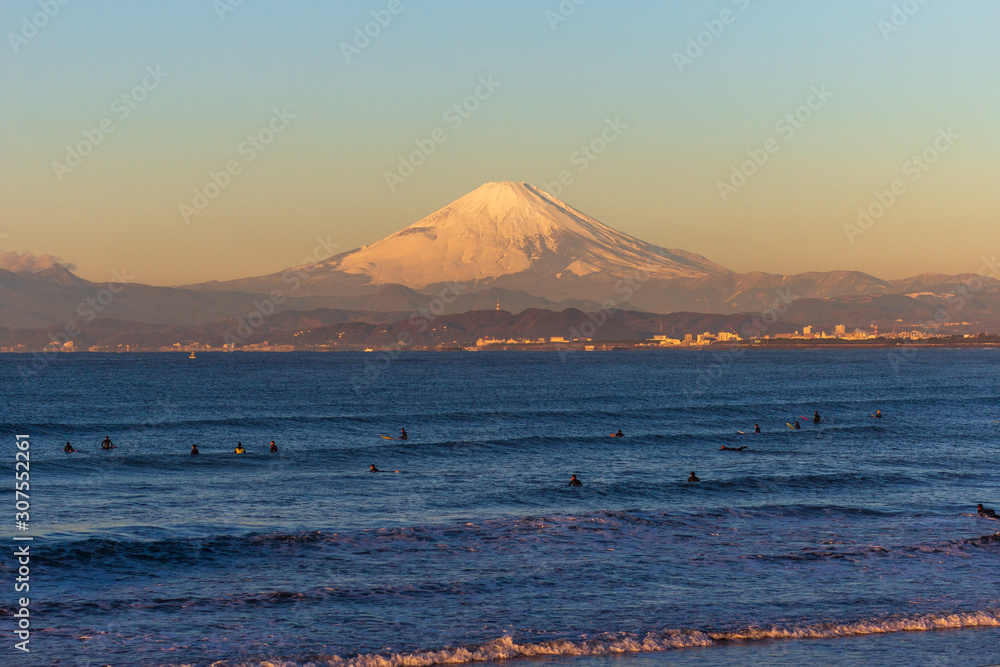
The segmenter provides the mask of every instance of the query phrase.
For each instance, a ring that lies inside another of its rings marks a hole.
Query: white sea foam
[[[826,638],[913,631],[922,631],[987,626],[1000,627],[1000,618],[995,611],[978,611],[974,612],[939,615],[931,614],[918,616],[863,620],[849,623],[825,623],[785,628],[775,626],[768,628],[748,628],[734,632],[707,633],[715,640],[751,640],[774,639],[815,638]]]
[[[1000,611],[991,610],[948,614],[939,614],[871,619],[845,623],[823,623],[784,627],[750,627],[733,631],[670,630],[642,635],[624,633],[588,640],[565,639],[534,643],[518,643],[509,635],[478,646],[389,654],[368,654],[345,658],[332,656],[306,663],[272,660],[256,663],[260,667],[428,667],[434,665],[451,665],[493,660],[540,656],[604,655],[664,651],[672,649],[711,646],[720,642],[783,639],[828,638],[887,633],[980,627],[1000,627]]]

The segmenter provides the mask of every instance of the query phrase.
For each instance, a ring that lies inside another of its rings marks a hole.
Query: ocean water
[[[1000,351],[976,349],[924,351],[908,357],[882,350],[700,352],[311,354],[55,355],[41,363],[27,355],[2,355],[4,497],[3,550],[3,665],[423,665],[508,659],[546,665],[992,664],[1000,660],[1000,522],[976,517],[976,503],[1000,504]],[[14,650],[14,535],[31,536],[30,653]],[[30,529],[14,530],[14,434],[30,435]],[[119,447],[103,452],[98,444],[107,434]],[[403,426],[409,440],[385,440]],[[66,440],[81,451],[62,453]],[[584,486],[567,486],[574,473]]]

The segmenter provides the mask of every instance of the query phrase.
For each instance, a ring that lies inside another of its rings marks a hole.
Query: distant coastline
[[[378,346],[370,347],[355,345],[328,346],[252,345],[226,349],[203,346],[184,346],[174,349],[120,346],[127,349],[90,349],[84,350],[0,349],[0,354],[56,355],[71,354],[188,354],[192,352],[209,353],[287,353],[292,352],[355,353],[446,352],[608,352],[631,351],[695,353],[743,350],[915,349],[1000,348],[1000,336],[989,335],[972,337],[946,336],[916,340],[883,338],[858,340],[827,338],[823,339],[766,339],[755,341],[743,341],[739,340],[696,345],[656,345],[646,341],[588,341],[560,343],[503,343],[484,346],[451,344],[401,347]]]

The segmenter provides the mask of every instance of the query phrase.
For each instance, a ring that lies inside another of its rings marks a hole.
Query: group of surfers
[[[106,450],[118,448],[113,443],[108,435],[101,443],[101,448]],[[64,448],[64,452],[69,453],[74,453],[79,451],[72,446],[70,442],[66,442]],[[237,454],[245,454],[245,449],[241,442],[238,442],[234,452]],[[275,441],[271,441],[269,451],[275,454],[278,450]],[[196,444],[193,444],[190,452],[192,456],[200,453]]]
[[[984,507],[980,502],[977,507],[977,515],[984,518],[997,519],[998,517],[994,509]],[[719,450],[732,451],[744,451],[748,449],[748,446],[733,447],[729,447],[722,445]],[[582,482],[573,474],[568,484],[569,486],[578,487],[582,486]],[[691,471],[690,476],[685,480],[689,483],[696,483],[702,481],[697,476],[695,471]],[[814,424],[821,423],[822,417],[818,411],[814,411],[812,420]],[[881,420],[882,416],[880,408],[870,416]],[[612,437],[625,437],[620,429],[615,433],[611,434]],[[756,435],[762,433],[759,424],[754,425]],[[802,429],[797,420],[792,427],[794,429]]]
[[[981,503],[977,505],[977,515],[982,518],[997,519],[999,518],[994,509],[985,507]],[[568,486],[579,487],[583,485],[574,473],[571,477]],[[690,475],[687,480],[688,483],[696,483],[702,481],[696,475],[695,471],[691,471]],[[374,473],[376,471],[372,465],[373,471]]]
[[[245,454],[246,450],[242,444],[242,442],[238,442],[234,450],[234,454]],[[277,453],[278,449],[276,443],[272,440],[270,443],[269,451],[272,453]],[[200,453],[196,444],[193,444],[190,452],[192,456],[197,455]]]
[[[812,419],[813,423],[817,424],[821,422],[821,415],[815,410]],[[801,428],[799,421],[795,421],[794,424],[787,422],[788,426],[794,430],[800,430]],[[870,415],[872,418],[881,419],[882,415],[880,409],[875,412],[876,413]],[[761,430],[758,424],[755,424],[755,433],[761,433]],[[728,449],[730,448],[723,447],[723,449]],[[738,432],[742,434],[742,431]],[[741,447],[740,451],[742,451]]]
[[[977,515],[985,518],[998,519],[995,510],[985,507],[980,503],[977,507]],[[108,435],[101,443],[101,448],[106,450],[116,448]],[[582,487],[582,483],[574,473],[567,486]],[[719,449],[729,451],[745,451],[748,446],[730,447],[723,445]],[[246,450],[240,441],[234,449],[234,454],[244,454]],[[688,483],[696,483],[701,481],[692,470],[687,480]],[[72,447],[71,442],[67,442],[63,451],[69,453],[79,451]],[[274,440],[271,440],[269,448],[270,453],[277,453],[278,449]],[[821,417],[818,411],[814,411],[813,423],[821,423]],[[199,455],[198,445],[192,444],[191,456]],[[378,469],[373,463],[370,467],[370,473],[388,472]],[[409,439],[405,429],[401,429],[400,439],[404,440]],[[618,429],[616,433],[612,433],[610,437],[624,437],[622,430]],[[875,418],[882,418],[881,411],[877,410],[875,414],[870,415]],[[759,425],[755,423],[755,433],[762,433]],[[799,422],[795,422],[793,429],[801,429]]]

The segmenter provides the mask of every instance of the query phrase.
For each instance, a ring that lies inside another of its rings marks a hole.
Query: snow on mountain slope
[[[643,270],[650,279],[691,278],[729,274],[729,270],[697,254],[655,246],[616,230],[588,216],[544,192],[525,183],[491,182],[482,186],[414,224],[382,240],[324,262],[321,269],[369,277],[372,283],[394,283],[416,288],[445,281],[460,282],[483,281],[526,271],[556,278],[600,273],[609,277],[630,277]]]

